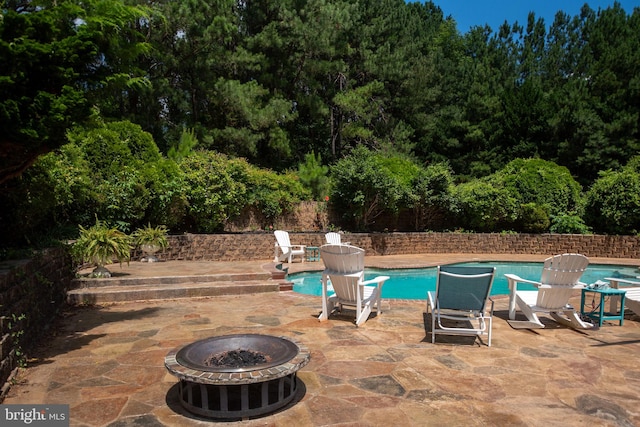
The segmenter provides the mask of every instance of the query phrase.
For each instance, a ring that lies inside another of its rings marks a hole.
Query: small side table
[[[307,246],[306,249],[306,257],[307,261],[318,261],[320,260],[319,251],[319,247],[313,246]]]
[[[598,325],[601,327],[604,320],[618,320],[621,327],[623,324],[624,316],[625,290],[612,288],[594,289],[596,288],[583,288],[581,298],[581,314],[598,321]],[[600,295],[599,312],[585,312],[585,301],[587,293],[594,293]],[[620,308],[619,313],[615,312],[604,312],[605,298],[608,297],[620,297]]]

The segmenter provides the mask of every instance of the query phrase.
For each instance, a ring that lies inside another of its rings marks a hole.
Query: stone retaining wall
[[[344,234],[342,240],[363,248],[368,255],[389,255],[427,253],[474,253],[497,254],[539,254],[543,255],[570,252],[581,253],[589,257],[630,258],[640,258],[640,237],[631,236],[577,235],[549,234],[505,234],[451,233],[352,233]],[[163,253],[158,254],[162,260],[216,260],[223,261],[246,260],[265,260],[273,258],[275,240],[273,233],[258,232],[254,233],[198,235],[190,234],[170,237],[170,247]],[[308,246],[320,246],[325,243],[324,233],[300,233],[290,232],[291,244],[300,244]]]
[[[40,252],[34,259],[3,263],[0,272],[0,385],[0,403],[8,389],[11,378],[20,362],[22,347],[29,348],[38,340],[43,338],[66,300],[66,293],[75,274],[68,252],[61,247]]]

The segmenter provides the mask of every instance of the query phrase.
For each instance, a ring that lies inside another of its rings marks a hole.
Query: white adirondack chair
[[[340,245],[328,244],[320,247],[320,255],[325,267],[322,276],[322,312],[319,317],[320,321],[327,320],[336,308],[342,311],[343,306],[354,307],[356,312],[356,326],[360,326],[366,322],[374,306],[378,315],[382,315],[381,304],[381,296],[382,286],[389,276],[379,276],[371,280],[364,281],[364,249],[348,245]],[[329,280],[335,294],[329,295]]]
[[[336,232],[329,232],[325,234],[325,237],[327,244],[334,244],[339,245],[341,244],[350,245],[350,242],[342,242],[341,239],[341,234]]]
[[[575,308],[569,305],[569,300],[575,290],[583,288],[587,285],[579,281],[589,262],[586,256],[579,254],[568,253],[566,254],[556,255],[545,260],[541,277],[539,281],[525,280],[514,274],[505,274],[510,289],[509,312],[510,325],[515,328],[545,328],[536,313],[547,313],[557,322],[576,329],[584,329],[593,328],[592,324],[583,322]],[[516,305],[527,318],[527,322],[514,321],[516,314]],[[538,290],[518,290],[518,283],[527,283],[535,286]]]
[[[274,262],[281,262],[286,260],[291,264],[294,256],[300,256],[303,263],[305,260],[306,251],[304,245],[292,245],[290,241],[289,234],[287,231],[277,230],[274,233],[276,240],[274,251]]]

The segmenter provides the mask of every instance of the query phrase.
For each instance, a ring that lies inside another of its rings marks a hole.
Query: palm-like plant
[[[132,248],[131,243],[131,237],[116,228],[112,228],[96,218],[96,224],[88,228],[80,227],[80,235],[73,247],[72,252],[75,259],[81,262],[88,262],[96,264],[96,268],[93,272],[93,276],[104,277],[110,277],[111,273],[104,266],[113,262],[114,259],[121,263],[124,261],[129,262]]]
[[[164,250],[168,245],[167,233],[168,233],[166,226],[162,225],[153,228],[149,223],[147,226],[136,230],[132,235],[135,245],[148,255],[146,260],[150,262],[159,261],[153,254],[160,249]]]

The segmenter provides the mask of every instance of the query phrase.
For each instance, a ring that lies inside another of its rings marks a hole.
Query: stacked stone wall
[[[542,255],[569,252],[581,253],[589,257],[628,258],[640,258],[640,238],[635,236],[574,235],[556,234],[510,234],[452,233],[345,233],[342,240],[363,248],[368,255],[389,255],[431,253],[473,253],[496,254],[537,254]],[[188,234],[177,236],[170,236],[170,246],[165,252],[158,255],[165,260],[209,260],[213,261],[260,260],[273,259],[275,239],[271,232],[202,235]],[[291,243],[309,246],[320,246],[325,243],[324,233],[290,232]]]
[[[32,259],[3,263],[0,275],[0,385],[5,384],[0,391],[0,402],[4,396],[13,375],[24,354],[23,350],[32,346],[39,340],[46,339],[46,333],[66,301],[66,293],[74,276],[71,260],[67,251],[62,248],[56,248],[41,252]]]

